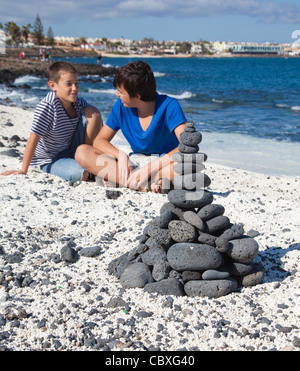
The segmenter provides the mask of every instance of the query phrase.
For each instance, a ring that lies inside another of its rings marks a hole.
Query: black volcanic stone
[[[240,286],[245,287],[251,287],[261,283],[263,280],[265,272],[265,270],[264,266],[260,263],[249,263],[252,268],[252,269],[250,273],[244,276],[237,277],[238,282]]]
[[[177,152],[172,155],[172,159],[174,162],[195,163],[199,165],[206,161],[207,159],[207,155],[204,153],[189,153],[191,154],[185,153]]]
[[[195,227],[188,223],[187,222],[174,220],[170,222],[168,228],[170,232],[170,234],[172,238],[175,242],[194,242],[197,236]]]
[[[198,241],[203,244],[207,244],[215,247],[216,246],[215,242],[217,238],[218,237],[205,233],[203,233],[201,232],[198,238]]]
[[[108,268],[109,274],[113,275],[119,279],[123,273],[129,265],[133,264],[128,258],[128,253],[126,253],[113,260],[109,263]]]
[[[211,180],[207,174],[201,173],[197,173],[182,175],[177,175],[173,178],[172,182],[173,180],[174,189],[180,190],[183,189],[190,191],[200,191],[207,187],[211,184]]]
[[[224,229],[229,226],[230,222],[229,218],[225,216],[218,216],[206,222],[206,232],[210,234],[215,234],[215,233]]]
[[[168,200],[174,205],[180,208],[185,209],[189,209],[189,210],[202,207],[213,202],[213,194],[205,190],[203,191],[197,191],[195,192],[183,190],[173,190],[169,192],[168,196]]]
[[[174,170],[177,174],[182,175],[183,175],[201,172],[206,167],[202,164],[198,164],[190,162],[182,162],[174,165]]]
[[[141,255],[143,263],[147,264],[149,266],[153,266],[158,262],[166,260],[167,254],[166,256],[166,252],[163,249],[155,247],[148,250],[144,253]]]
[[[248,263],[250,262],[257,256],[259,247],[257,242],[253,239],[245,236],[244,238],[233,240],[229,242],[229,248],[227,252],[226,253],[230,258],[237,262],[242,263]]]
[[[199,146],[198,145],[194,146],[189,146],[185,145],[182,143],[180,143],[178,148],[181,153],[190,153],[188,154],[194,153],[198,153],[199,149]]]
[[[179,272],[188,271],[198,271],[219,268],[221,265],[223,260],[221,254],[213,247],[208,245],[193,243],[178,243],[171,246],[167,254],[167,259],[172,269],[173,269]]]
[[[175,216],[175,215],[171,210],[167,209],[158,217],[157,222],[158,226],[162,229],[163,229],[167,228],[169,223]]]
[[[73,263],[77,261],[79,256],[78,255],[77,251],[75,251],[72,247],[66,246],[65,246],[61,249],[61,259],[67,262]]]
[[[244,264],[235,262],[234,261],[229,264],[229,268],[232,274],[236,276],[243,276],[249,274],[252,270],[252,266],[248,264]]]
[[[185,212],[178,207],[174,205],[170,202],[164,203],[160,210],[160,214],[162,214],[167,210],[169,210],[173,212],[173,213],[176,217],[176,219],[184,220],[183,217],[183,213]]]
[[[228,279],[208,281],[209,280],[194,281],[190,281],[185,284],[184,289],[187,295],[193,297],[198,296],[202,297],[217,298],[227,295],[232,292],[236,290],[238,286],[237,282],[233,278],[228,278]]]
[[[225,211],[225,209],[222,205],[216,204],[210,204],[205,206],[198,211],[198,216],[204,221],[206,221],[215,217],[223,215]]]
[[[123,288],[142,288],[148,283],[153,282],[153,278],[152,277],[151,272],[147,265],[143,263],[134,263],[136,264],[129,265],[123,273],[120,279],[121,284]]]
[[[194,147],[192,146],[197,146],[202,140],[202,135],[201,133],[196,131],[194,132],[187,132],[185,131],[180,134],[180,140],[184,145]]]
[[[170,278],[157,282],[145,284],[147,285],[144,288],[145,291],[149,293],[155,293],[163,295],[185,296],[183,285],[177,278]]]
[[[193,226],[197,228],[197,229],[202,231],[204,228],[204,224],[202,220],[198,217],[197,213],[196,213],[192,211],[186,211],[183,215],[184,220]]]

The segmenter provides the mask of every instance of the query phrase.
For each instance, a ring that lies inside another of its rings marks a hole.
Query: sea
[[[278,176],[300,177],[300,58],[285,58],[237,57],[235,58],[143,58],[151,67],[157,80],[157,91],[162,94],[166,94],[177,99],[186,115],[188,121],[193,122],[196,128],[202,133],[203,139],[199,149],[208,155],[209,162],[228,167]],[[0,103],[5,101],[18,106],[32,108],[46,95],[49,90],[46,79],[30,76],[22,76],[17,79],[11,87],[0,85]],[[80,95],[99,109],[105,122],[117,98],[115,94],[112,77],[102,78],[92,75],[80,77]],[[103,67],[119,67],[141,58],[121,58],[102,58]],[[97,63],[96,58],[66,58],[61,60],[66,60],[72,63]],[[119,143],[126,145],[126,139],[118,134]]]

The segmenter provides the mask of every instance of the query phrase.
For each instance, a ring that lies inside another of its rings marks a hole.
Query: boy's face
[[[120,98],[125,108],[133,108],[137,106],[137,102],[140,100],[138,95],[136,98],[131,98],[128,92],[125,90],[123,85],[117,87],[116,94],[116,96]]]
[[[79,85],[78,76],[79,75],[68,72],[61,72],[60,77],[57,83],[53,81],[49,81],[48,84],[50,88],[54,91],[59,99],[64,103],[73,103],[76,101],[79,91]]]

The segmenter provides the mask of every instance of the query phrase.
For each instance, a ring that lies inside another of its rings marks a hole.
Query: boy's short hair
[[[141,97],[141,100],[147,102],[151,101],[155,101],[156,97],[156,81],[153,73],[149,65],[141,60],[136,62],[132,62],[123,67],[122,67],[117,70],[113,84],[115,88],[119,87],[123,84],[124,88],[128,93],[131,98],[135,98],[138,93]]]
[[[49,82],[50,80],[56,82],[57,84],[59,80],[62,72],[67,72],[75,74],[78,74],[78,72],[76,68],[70,63],[68,62],[59,61],[52,64],[51,64],[47,71],[47,77]]]

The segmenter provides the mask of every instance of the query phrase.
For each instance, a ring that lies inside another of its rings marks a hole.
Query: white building
[[[193,54],[201,54],[202,52],[202,47],[201,45],[193,44],[192,43],[191,52]]]
[[[5,47],[6,49],[6,35],[4,31],[2,30],[0,30],[0,54],[5,54],[6,50]]]

